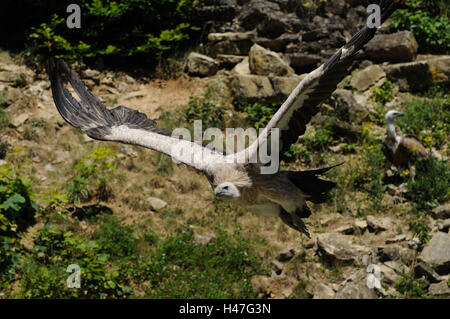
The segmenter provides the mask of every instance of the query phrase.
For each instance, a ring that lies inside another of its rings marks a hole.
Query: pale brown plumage
[[[309,236],[307,229],[301,218],[308,217],[311,213],[305,201],[320,203],[326,200],[326,195],[336,184],[322,179],[318,176],[328,171],[331,167],[307,171],[281,171],[268,175],[262,174],[260,164],[252,163],[250,159],[256,158],[259,150],[276,129],[280,130],[279,150],[282,155],[305,131],[307,123],[318,112],[320,103],[329,97],[341,80],[350,72],[349,67],[355,54],[374,36],[376,29],[365,26],[327,61],[309,74],[300,82],[277,111],[257,139],[244,150],[230,155],[225,155],[221,152],[209,149],[191,141],[181,139],[164,130],[157,127],[156,123],[141,112],[121,106],[111,109],[106,108],[100,100],[86,88],[77,74],[71,71],[63,61],[50,60],[47,67],[55,104],[62,117],[71,125],[80,129],[86,134],[94,139],[139,145],[168,155],[179,163],[183,163],[205,174],[212,185],[216,196],[231,199],[250,210],[265,215],[278,216],[289,226]],[[393,0],[379,0],[382,24],[396,8]],[[77,102],[66,88],[60,73],[63,72],[81,100]]]
[[[387,130],[385,140],[382,147],[383,152],[388,160],[397,167],[404,168],[410,168],[412,174],[414,174],[414,164],[418,161],[425,160],[429,155],[427,150],[416,135],[410,134],[403,134],[399,128],[394,125],[395,118],[403,116],[402,112],[392,110],[386,113],[385,117],[387,125]]]

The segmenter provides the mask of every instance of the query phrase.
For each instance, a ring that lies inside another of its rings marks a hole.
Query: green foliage
[[[2,92],[0,92],[0,108],[2,108],[6,106],[7,104],[6,100]]]
[[[275,112],[274,108],[256,102],[252,104],[248,104],[244,107],[243,111],[247,113],[246,121],[256,129],[264,128],[269,121],[272,117]]]
[[[98,221],[100,225],[95,233],[95,237],[101,248],[104,253],[108,254],[111,258],[124,260],[136,254],[137,250],[138,238],[133,233],[133,229],[129,226],[124,226],[120,224],[118,218],[112,215],[101,215]]]
[[[426,244],[429,240],[429,233],[430,229],[427,220],[425,216],[422,212],[415,211],[410,223],[410,227],[413,235],[417,237],[420,241],[421,244]]]
[[[9,164],[0,166],[0,239],[4,236],[17,236],[17,232],[23,231],[25,229],[34,222],[34,215],[39,209],[38,205],[32,200],[34,194],[30,186],[31,183],[29,179],[20,175],[20,171],[24,164],[19,165],[17,168]],[[15,156],[20,156],[22,161],[29,161],[28,158],[18,155],[22,151],[18,149],[13,153],[8,154],[10,157]]]
[[[314,135],[307,135],[301,138],[301,143],[298,145],[291,145],[290,149],[283,154],[286,160],[290,161],[296,159],[297,159],[308,165],[315,163],[315,165],[323,160],[323,156],[325,152],[329,145],[333,142],[334,138],[333,137],[335,133],[333,129],[333,119],[330,119],[322,126],[316,129]]]
[[[377,102],[383,105],[388,102],[389,102],[394,98],[393,89],[395,85],[387,79],[381,86],[374,89],[373,92],[373,99]]]
[[[409,299],[412,298],[428,299],[430,298],[428,294],[427,289],[429,284],[426,280],[422,279],[416,279],[413,274],[409,274],[403,271],[396,271],[400,275],[400,279],[395,282],[395,286],[397,290],[400,294],[400,297]]]
[[[107,200],[111,195],[111,191],[107,181],[108,174],[113,171],[115,167],[112,161],[117,155],[111,150],[103,148],[98,148],[89,155],[80,160],[80,163],[74,167],[78,174],[71,178],[70,186],[67,189],[71,202],[78,203],[88,200],[94,195],[100,200]]]
[[[444,203],[448,202],[450,199],[450,166],[448,162],[439,160],[434,157],[432,157],[427,160],[417,163],[416,168],[417,173],[415,177],[408,180],[408,190],[409,188],[408,196],[418,210],[430,209]]]
[[[187,107],[185,110],[185,121],[191,124],[196,120],[202,120],[202,128],[203,130],[214,127],[216,128],[223,129],[225,124],[224,117],[225,112],[223,106],[216,106],[214,102],[211,101],[210,96],[212,93],[211,91],[207,90],[202,97],[191,96]]]
[[[364,174],[367,180],[366,188],[369,194],[376,200],[374,201],[375,207],[379,207],[380,200],[383,193],[387,186],[383,182],[385,157],[381,150],[380,144],[375,146],[367,146],[363,156],[367,165],[365,165]]]
[[[438,88],[434,88],[427,92],[423,98],[412,98],[407,104],[407,108],[405,112],[405,116],[398,120],[398,124],[403,132],[417,135],[426,145],[440,147],[446,143],[450,132],[450,96]]]
[[[0,166],[0,263],[0,289],[4,289],[14,277],[15,273],[13,268],[21,263],[20,255],[18,254],[22,249],[20,242],[20,238],[23,231],[35,222],[35,215],[39,212],[39,207],[33,200],[35,195],[31,188],[31,183],[29,179],[23,176],[23,172],[28,165],[22,164],[30,160],[21,154],[22,149],[15,149],[13,153],[8,154],[11,164],[7,164]]]
[[[19,297],[34,298],[70,298],[79,297],[88,298],[125,297],[130,294],[131,290],[124,275],[125,271],[120,271],[109,266],[109,255],[103,252],[99,243],[91,240],[86,240],[70,231],[65,232],[46,224],[43,228],[39,229],[34,239],[33,254],[25,256],[28,262],[21,264],[19,277],[21,290]],[[66,271],[67,267],[72,264],[78,264],[81,269],[81,289],[68,288],[66,282],[69,275]]]
[[[5,128],[9,125],[9,116],[8,111],[2,108],[1,109],[1,105],[0,106],[0,130],[4,129]],[[0,104],[1,104],[2,100],[0,95]]]
[[[133,57],[138,58],[146,56],[146,60],[157,61],[156,57],[168,52],[174,52],[190,41],[191,37],[198,34],[199,28],[194,26],[196,9],[193,5],[193,0],[160,0],[156,1],[142,0],[121,1],[99,0],[82,0],[77,3],[81,10],[81,32],[66,27],[66,17],[64,2],[59,3],[57,8],[39,8],[42,12],[41,18],[44,22],[30,28],[28,35],[33,44],[30,53],[37,52],[42,53],[50,51],[58,57],[63,57],[67,59],[102,57]]]
[[[250,250],[251,244],[243,239],[237,230],[231,236],[221,230],[216,238],[206,245],[195,242],[193,231],[189,229],[182,229],[162,242],[146,261],[139,264],[131,270],[133,277],[137,280],[149,280],[150,283],[146,290],[147,296],[153,298],[257,298],[251,287],[250,278],[256,274],[263,273],[260,260],[251,254]]]
[[[419,51],[427,53],[449,54],[450,50],[450,22],[447,14],[448,10],[448,4],[438,0],[429,1],[417,0],[408,0],[406,3],[407,9],[400,9],[393,13],[392,17],[393,27],[396,30],[412,30],[419,44]]]
[[[169,156],[165,154],[161,153],[157,153],[154,157],[155,159],[153,162],[156,167],[156,170],[159,174],[167,176],[171,176],[173,172],[174,167],[174,163],[173,159]]]

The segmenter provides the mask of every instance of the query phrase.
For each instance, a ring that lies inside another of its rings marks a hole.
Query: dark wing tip
[[[112,109],[107,109],[97,96],[88,90],[78,75],[70,69],[63,60],[56,61],[51,57],[47,63],[47,72],[49,76],[51,84],[54,102],[60,114],[67,122],[73,126],[81,129],[90,137],[101,140],[110,133],[112,127],[124,125],[130,128],[148,130],[165,135],[170,135],[170,133],[164,130],[156,128],[157,123],[153,120],[149,119],[144,113],[122,106],[118,106]],[[65,74],[72,87],[80,98],[82,102],[77,102],[64,85],[60,72]]]

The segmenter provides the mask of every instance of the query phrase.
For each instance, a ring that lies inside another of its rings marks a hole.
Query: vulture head
[[[391,110],[386,113],[385,118],[387,125],[387,135],[392,138],[396,137],[397,133],[396,129],[394,125],[394,121],[396,118],[404,116],[404,113],[395,110]]]
[[[391,110],[386,113],[385,118],[386,122],[393,122],[395,118],[404,116],[404,113],[395,110]]]
[[[214,191],[215,195],[215,196],[220,197],[229,198],[229,199],[241,197],[241,194],[238,188],[234,183],[230,182],[223,182],[216,187]]]

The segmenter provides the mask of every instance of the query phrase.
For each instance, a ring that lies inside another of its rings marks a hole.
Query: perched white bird
[[[397,167],[403,169],[408,168],[413,177],[415,174],[415,167],[414,165],[417,160],[425,160],[428,156],[428,152],[420,141],[418,137],[412,134],[402,134],[399,128],[395,126],[394,121],[396,118],[404,116],[404,113],[395,110],[391,110],[386,113],[385,118],[387,126],[386,136],[382,146],[382,150],[388,160]]]

